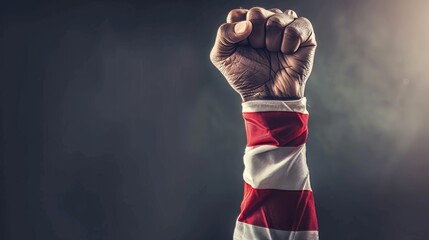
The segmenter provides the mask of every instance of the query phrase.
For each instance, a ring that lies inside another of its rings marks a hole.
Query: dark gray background
[[[186,1],[162,0],[148,1],[0,1],[1,154],[0,217],[0,240],[94,239],[119,240],[147,239],[222,240],[231,238],[242,195],[242,156],[245,140],[240,100],[209,61],[209,53],[218,26],[223,22],[228,11],[233,8],[259,6],[270,8],[293,9],[313,21],[319,44],[314,70],[307,87],[307,94],[311,116],[308,152],[322,240],[424,240],[429,238],[427,228],[429,216],[428,102],[429,72],[428,58],[429,18],[427,1],[349,0],[305,1]]]

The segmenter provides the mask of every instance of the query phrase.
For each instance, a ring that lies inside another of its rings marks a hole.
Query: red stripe
[[[244,112],[243,117],[245,121],[247,140],[247,146],[267,145],[282,146],[298,146],[303,144],[306,142],[308,133],[308,114],[299,113],[297,112],[273,111],[271,112]]]
[[[306,190],[285,190],[263,189],[255,189],[246,183],[245,184],[244,198],[241,207],[241,213],[238,219],[238,221],[262,227],[273,229],[288,231],[305,231],[318,230],[318,226],[315,208],[313,195],[312,191]]]

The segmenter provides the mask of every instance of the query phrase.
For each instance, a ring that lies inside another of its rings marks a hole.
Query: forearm
[[[308,134],[308,113],[306,109],[306,98],[296,100],[287,101],[275,100],[256,100],[243,103],[243,117],[245,121],[247,144],[243,159],[245,167],[243,175],[245,184],[244,189],[244,196],[241,206],[241,212],[238,218],[233,238],[237,240],[266,239],[289,239],[312,240],[318,239],[318,227],[313,196],[306,159],[306,142]]]
[[[224,76],[233,89],[239,93],[243,100],[243,116],[245,121],[247,137],[247,145],[244,157],[245,170],[243,175],[245,183],[244,196],[234,234],[234,240],[318,240],[318,227],[305,153],[308,130],[307,126],[308,118],[304,88],[312,69],[314,56],[317,45],[316,39],[311,22],[304,17],[299,17],[293,10],[267,9],[254,7],[250,9],[235,9],[230,11],[226,22],[219,27],[215,43],[210,54],[211,61]],[[289,101],[264,99],[283,99],[286,98],[299,98]]]

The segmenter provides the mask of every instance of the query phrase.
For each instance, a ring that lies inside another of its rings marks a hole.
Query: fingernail
[[[240,34],[245,32],[247,28],[247,21],[242,21],[238,23],[237,23],[234,28],[235,33]]]

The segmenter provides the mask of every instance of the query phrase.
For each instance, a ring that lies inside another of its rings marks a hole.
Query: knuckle
[[[220,41],[224,41],[222,40],[228,37],[228,35],[227,37],[229,25],[228,23],[225,23],[223,24],[218,28],[217,37]]]
[[[220,42],[225,44],[230,43],[230,42],[235,40],[235,36],[231,33],[233,25],[234,24],[228,23],[224,23],[219,27],[218,34],[218,38]]]
[[[280,28],[284,27],[283,24],[283,22],[281,18],[277,16],[274,16],[270,17],[267,21],[267,27],[270,28]]]
[[[312,29],[312,24],[309,19],[308,19],[304,17],[299,17],[298,20],[299,18],[300,25],[304,28],[306,28],[310,30]]]
[[[311,24],[311,23],[308,18],[304,17],[299,17],[298,19],[301,21],[306,23],[307,24]]]
[[[249,20],[265,20],[265,9],[258,7],[252,7],[248,12],[247,16]]]
[[[243,15],[245,15],[246,10],[242,9],[234,9],[232,10],[228,13],[227,18],[228,21],[232,21],[234,20],[243,18]]]
[[[284,12],[284,13],[288,15],[293,15],[291,16],[296,15],[295,11],[289,9]]]
[[[276,13],[281,13],[283,12],[279,9],[277,8],[273,8],[269,10]]]
[[[224,23],[221,25],[220,26],[218,30],[218,34],[223,35],[226,33],[229,27],[229,24],[228,23]]]

